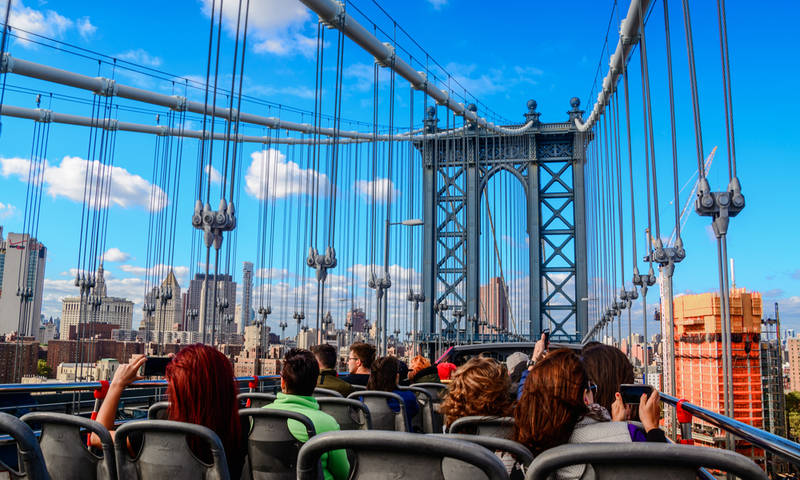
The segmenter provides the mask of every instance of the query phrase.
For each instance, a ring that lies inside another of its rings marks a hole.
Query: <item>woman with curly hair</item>
[[[511,381],[505,366],[490,358],[480,357],[475,357],[457,369],[448,388],[447,394],[440,407],[447,427],[459,418],[467,416],[494,416],[501,417],[510,416],[512,412],[512,403],[508,393]]]

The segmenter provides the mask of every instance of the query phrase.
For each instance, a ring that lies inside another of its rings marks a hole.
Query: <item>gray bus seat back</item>
[[[46,468],[42,452],[38,442],[33,432],[27,424],[14,416],[4,413],[0,413],[0,433],[9,435],[14,439],[17,448],[18,466],[16,470],[0,461],[0,471],[4,470],[12,480],[51,480]]]
[[[117,468],[119,480],[141,480],[155,478],[162,478],[172,480],[196,479],[211,480],[230,480],[225,452],[219,437],[211,430],[203,426],[166,420],[149,420],[125,423],[115,433],[115,447],[117,455]],[[209,446],[213,463],[207,464],[197,457],[188,445],[188,436],[195,437]],[[128,451],[128,437],[137,432],[142,432],[142,448],[135,457],[131,457]]]
[[[314,425],[308,417],[298,413],[274,409],[251,408],[240,410],[240,416],[249,418],[251,422],[251,427],[248,437],[247,448],[249,469],[256,480],[294,479],[296,470],[296,462],[299,451],[303,444],[293,436],[289,428],[289,421],[295,421],[301,423],[304,427],[310,439],[315,435]]]
[[[66,480],[81,480],[85,479],[110,480],[116,479],[116,469],[114,448],[110,433],[104,426],[95,421],[77,416],[51,412],[34,412],[24,416],[20,419],[28,424],[37,424],[41,426],[41,433],[39,441],[46,467],[53,477]],[[95,433],[101,441],[103,455],[97,455],[88,448],[86,440],[80,433],[83,428],[88,434]]]
[[[341,430],[371,430],[371,423],[370,412],[367,406],[363,403],[354,399],[336,398],[317,398],[320,410],[332,416],[337,422]]]
[[[371,430],[373,431],[339,431],[320,434],[303,446],[298,459],[297,480],[314,480],[316,476],[316,463],[324,452],[339,449],[347,449],[353,452],[356,461],[350,472],[350,480],[374,479],[379,480],[406,478],[417,480],[507,480],[506,470],[502,462],[495,454],[476,444],[440,437],[401,432]]]
[[[376,391],[360,391],[350,394],[348,398],[358,400],[365,404],[369,410],[373,430],[384,430],[406,432],[408,424],[406,418],[405,404],[402,398],[398,395],[390,392]],[[397,412],[393,411],[388,404],[389,399],[396,401],[399,407]]]
[[[767,480],[765,472],[753,462],[740,454],[726,450],[696,446],[655,443],[592,443],[563,445],[547,450],[536,457],[527,472],[525,480],[545,480],[563,467],[589,465],[582,478],[588,479],[587,474],[595,480],[630,478],[657,478],[661,480],[679,480],[696,477],[698,469],[702,467],[711,468],[728,472],[744,480]]]

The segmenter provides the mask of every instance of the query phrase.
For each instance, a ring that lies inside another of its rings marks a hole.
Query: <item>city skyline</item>
[[[492,52],[492,63],[480,69],[467,61],[478,47],[467,40],[450,45],[448,70],[482,101],[509,118],[520,119],[527,99],[536,98],[544,121],[560,120],[571,96],[578,95],[585,106],[591,103],[588,80],[597,70],[597,54],[580,47],[577,39],[562,38],[557,44],[545,38],[565,26],[586,30],[584,34],[599,41],[605,34],[605,26],[597,26],[595,9],[540,5],[536,14],[555,20],[535,27],[541,32],[540,48],[532,50],[516,45],[503,52]],[[790,175],[770,176],[749,162],[743,162],[740,171],[749,207],[732,223],[728,252],[736,261],[738,284],[763,293],[767,302],[780,301],[786,324],[800,329],[800,262],[788,240],[792,235],[772,235],[772,246],[754,255],[749,252],[767,226],[783,225],[769,205],[788,201]],[[796,154],[785,140],[792,135],[781,125],[767,125],[759,112],[767,105],[781,106],[781,93],[792,89],[788,82],[799,65],[787,62],[788,74],[769,78],[773,87],[754,94],[747,87],[765,64],[785,63],[780,50],[756,51],[751,39],[755,36],[792,31],[781,26],[788,20],[747,11],[742,5],[729,6],[730,42],[737,55],[733,60],[738,153],[744,158],[770,157],[777,167],[796,172]],[[148,207],[145,200],[151,174],[133,159],[152,156],[151,140],[120,136],[120,149],[131,154],[119,156],[119,194],[112,199],[108,242],[104,251],[110,286],[115,295],[135,300],[134,325],[140,321],[147,272],[143,232],[133,227],[147,223]],[[109,17],[90,8],[90,2],[73,2],[54,9],[27,5],[28,12],[52,13],[73,23],[61,33],[39,26],[39,32],[87,47],[102,39],[102,52],[139,64],[194,76],[202,65],[188,61],[190,51],[204,58],[198,45],[187,45],[185,49],[167,49],[158,42],[117,33]],[[285,50],[254,50],[259,66],[256,72],[279,71],[274,84],[254,84],[250,93],[309,109],[313,99],[307,86],[280,90],[277,85],[290,76],[311,76],[313,61],[298,39],[312,36],[314,17],[300,7],[275,25],[259,25],[259,40],[279,39]],[[70,177],[57,175],[86,149],[75,144],[75,129],[55,127],[48,156],[44,210],[63,218],[75,218],[79,206]],[[40,240],[52,249],[46,274],[44,308],[46,316],[57,314],[61,297],[75,295],[71,281],[76,263],[72,249],[79,235],[72,225],[57,228],[45,221],[40,229]],[[716,291],[714,242],[709,237],[708,222],[691,214],[685,229],[688,257],[676,270],[675,287],[676,294]],[[419,3],[391,13],[425,45],[436,45],[438,35],[456,35],[453,25],[475,23],[474,8],[455,8],[452,2]],[[0,217],[7,231],[20,231],[24,207],[15,199],[24,198],[25,181],[20,181],[20,162],[28,154],[26,147],[6,144],[0,176]],[[276,328],[280,310],[284,318],[294,312],[299,279],[314,277],[306,267],[277,265],[254,274],[254,295],[260,283],[260,275],[267,275],[272,288],[274,314],[267,321]],[[369,59],[353,51],[353,65],[343,79],[350,93],[343,114],[357,120],[371,98]],[[68,67],[67,62],[51,49],[16,38],[11,43],[11,55]],[[174,14],[186,18],[187,38],[206,29],[208,13],[198,6],[169,5]],[[340,265],[330,273],[332,281],[347,289],[353,275],[366,280],[369,261]],[[259,264],[255,254],[245,251],[257,236],[252,225],[242,223],[236,266],[244,259]],[[398,251],[389,262],[397,266],[395,278],[411,279],[408,285],[418,285],[419,265],[404,265],[405,252]],[[192,274],[200,270],[194,259],[178,255],[173,266],[179,282],[187,286]],[[724,129],[717,116],[704,109],[704,127],[712,144],[719,145]],[[517,5],[521,12],[502,35],[523,36],[528,24],[522,20],[535,14],[532,6]],[[120,81],[163,90],[173,88],[151,78],[122,70]],[[3,135],[30,138],[30,124],[8,118],[3,125]],[[390,288],[390,309],[406,316],[405,285]],[[246,147],[244,169],[257,175],[260,148]],[[257,190],[245,188],[239,210],[252,216]],[[722,156],[713,164],[709,179],[716,188],[725,182]],[[715,12],[708,6],[699,6],[694,14],[698,24],[713,23]],[[717,79],[702,69],[718,65],[708,52],[699,51],[701,77]],[[372,313],[375,309],[371,292],[358,291],[361,307]],[[386,192],[373,198],[368,187],[360,198],[362,209],[387,196]],[[290,260],[300,266],[308,245],[295,245]],[[425,18],[437,19],[451,17],[430,32],[425,28]],[[393,233],[396,244],[407,244],[410,233],[400,229]],[[393,184],[398,199],[407,199],[413,190]],[[688,163],[680,165],[681,184],[692,176]],[[278,154],[275,165],[289,172],[290,160]],[[714,45],[713,28],[695,33]],[[183,245],[191,245],[189,231],[182,231],[176,241]],[[94,76],[93,66],[78,62],[75,68]],[[682,155],[691,150],[691,141],[681,140],[678,146]],[[80,31],[77,20],[85,17],[94,28]],[[31,98],[9,93],[8,100],[30,103]],[[658,149],[666,148],[668,137],[658,132]],[[277,259],[287,248],[280,239],[275,246]],[[143,19],[141,11],[125,12],[132,19]],[[508,287],[524,291],[524,274],[517,284]],[[191,203],[181,201],[181,212],[190,213]],[[285,193],[298,186],[288,176]],[[524,245],[527,238],[508,238],[508,242]],[[663,199],[662,211],[670,212],[669,199]],[[654,78],[664,66],[654,61]],[[287,194],[281,201],[296,201],[297,196]],[[313,310],[310,302],[303,307],[307,315]],[[315,284],[304,291],[311,298]],[[242,279],[237,267],[233,272],[236,280]],[[669,153],[659,151],[659,159],[666,159]],[[772,200],[762,201],[767,190]],[[487,28],[495,28],[492,23],[481,22]],[[336,296],[333,303],[350,296]],[[661,92],[655,100],[666,101]],[[288,280],[292,288],[280,287]],[[685,67],[676,61],[676,70]]]

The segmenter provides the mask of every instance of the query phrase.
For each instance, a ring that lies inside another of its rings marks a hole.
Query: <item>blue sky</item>
[[[488,8],[484,2],[462,0],[390,1],[381,4],[424,52],[369,1],[358,0],[349,11],[366,25],[360,10],[406,50],[402,55],[420,70],[427,69],[458,95],[465,89],[496,115],[520,123],[527,99],[536,99],[544,122],[565,121],[570,97],[579,96],[584,109],[590,110],[593,79],[604,76],[609,52],[602,47],[614,2],[506,2],[502,8]],[[784,327],[800,328],[800,256],[797,252],[793,188],[798,171],[790,110],[793,88],[800,71],[797,54],[790,49],[799,16],[797,6],[787,1],[761,2],[758,9],[744,2],[727,2],[739,174],[748,207],[731,224],[728,254],[736,259],[736,285],[763,292],[766,306],[780,302]],[[71,45],[58,45],[61,50],[15,38],[10,43],[11,55],[93,76],[115,76],[119,82],[161,92],[183,94],[184,79],[203,81],[207,61],[209,1],[157,2],[27,2],[16,2],[12,25]],[[316,17],[296,0],[254,0],[246,64],[244,111],[309,122],[310,116],[289,109],[314,109]],[[259,145],[245,145],[242,153],[240,219],[233,273],[239,278],[242,260],[258,263],[258,174],[267,164],[283,168],[285,189],[274,198],[276,228],[270,243],[274,267],[265,281],[277,316],[294,311],[302,280],[314,275],[300,266],[309,242],[298,238],[303,224],[301,208],[311,197],[293,194],[310,174],[302,160],[293,172],[291,160],[304,158],[301,149],[278,148],[265,158]],[[398,147],[393,175],[382,161],[375,178],[393,178],[392,189],[372,192],[367,162],[344,169],[336,190],[342,194],[338,231],[340,263],[329,281],[332,303],[341,311],[352,293],[364,298],[363,278],[372,263],[380,263],[381,247],[370,253],[369,213],[374,207],[381,222],[388,190],[394,197],[393,217],[420,215],[419,176],[413,178],[407,147]],[[147,135],[119,132],[115,152],[115,183],[109,217],[106,268],[110,276],[109,293],[137,301],[136,321],[146,281],[148,204],[156,139]],[[51,125],[47,159],[53,169],[46,180],[39,237],[49,248],[44,313],[55,316],[60,310],[58,298],[76,293],[69,271],[77,266],[82,187],[68,166],[87,157],[89,132],[83,127]],[[714,191],[726,184],[724,125],[715,5],[695,5],[692,13],[700,87],[705,153],[720,146],[708,178]],[[647,28],[663,226],[671,223],[670,164],[662,11],[658,3]],[[30,158],[33,123],[4,117],[0,137],[0,157],[6,160],[0,173],[0,222],[8,233],[23,228],[26,185],[11,160]],[[715,245],[708,231],[709,220],[692,214],[683,233],[688,256],[675,273],[675,292],[703,292],[717,289]],[[198,270],[188,220],[193,204],[198,142],[185,140],[180,192],[163,212],[177,210],[176,249],[173,261],[182,287],[187,288],[189,274]],[[343,128],[370,132],[372,117],[372,59],[350,42],[345,43],[342,116],[362,124],[343,124]],[[680,184],[694,173],[694,149],[680,2],[670,1],[676,86]],[[4,102],[13,105],[35,108],[33,91],[45,93],[41,102],[57,111],[88,116],[91,112],[91,94],[10,74]],[[392,311],[405,320],[411,307],[404,299],[408,285],[419,285],[419,231],[394,227],[390,262],[393,266]],[[503,247],[509,274],[521,289],[525,283],[524,230],[512,224],[514,205],[500,205],[489,196],[507,239]],[[119,120],[150,124],[167,119],[166,110],[119,99]],[[337,38],[330,29],[326,33],[323,112],[332,114]],[[397,80],[395,126],[408,129],[410,100],[407,83]],[[233,33],[226,22],[220,78],[229,85]],[[381,72],[379,124],[388,125],[388,73]],[[622,1],[612,16],[610,42],[615,46],[617,25],[628,4]],[[125,60],[160,71],[158,78],[126,70]],[[422,97],[415,95],[414,123],[421,121]],[[637,90],[631,90],[634,119],[641,108]],[[372,152],[363,148],[346,154],[368,159]],[[187,128],[200,129],[199,116],[188,118]],[[264,129],[243,126],[244,133],[262,135]],[[496,189],[517,188],[503,179]],[[201,91],[192,88],[188,96],[201,100]],[[113,69],[109,57],[118,58],[120,67]],[[632,73],[632,88],[638,88],[638,75]],[[97,54],[109,56],[99,67]],[[438,110],[443,125],[446,112]]]

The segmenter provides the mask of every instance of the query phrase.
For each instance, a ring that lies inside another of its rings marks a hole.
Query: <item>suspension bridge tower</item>
[[[524,210],[528,237],[529,279],[527,283],[529,315],[527,328],[504,338],[538,338],[543,329],[551,328],[551,339],[578,343],[588,330],[587,299],[587,261],[584,178],[585,148],[590,135],[576,130],[574,119],[582,117],[579,98],[572,98],[567,121],[559,123],[540,123],[535,100],[528,101],[524,124],[504,127],[504,134],[496,133],[468,123],[461,129],[445,130],[439,128],[434,106],[427,109],[424,123],[425,137],[414,145],[421,152],[423,165],[423,213],[424,223],[423,292],[424,298],[421,331],[426,341],[451,343],[460,331],[461,318],[465,320],[462,338],[485,342],[477,327],[480,305],[480,273],[481,203],[488,182],[495,174],[505,171],[518,179],[525,193],[526,205],[518,205],[520,220]],[[468,110],[476,111],[475,105],[469,105]]]

